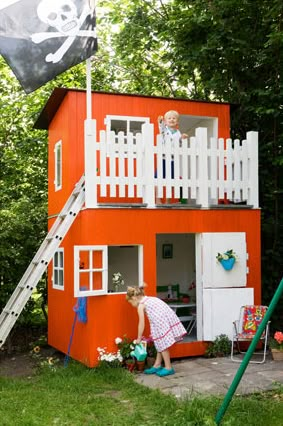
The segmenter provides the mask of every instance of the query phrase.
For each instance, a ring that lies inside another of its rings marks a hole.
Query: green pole
[[[230,403],[232,398],[243,375],[253,354],[255,349],[266,326],[271,317],[274,310],[283,292],[283,277],[271,301],[267,311],[253,339],[243,360],[225,397],[222,404],[217,413],[215,419],[216,424],[219,425]]]

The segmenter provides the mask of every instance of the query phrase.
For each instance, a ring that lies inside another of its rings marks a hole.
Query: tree
[[[283,41],[282,18],[282,2],[278,0],[115,0],[97,1],[99,49],[92,59],[93,69],[92,89],[198,99],[226,101],[236,105],[232,118],[232,137],[244,138],[247,130],[259,130],[260,180],[260,204],[262,208],[262,263],[264,300],[268,303],[282,275],[281,260],[283,253],[283,222],[282,189],[283,176],[282,69]],[[37,131],[32,128],[35,118],[55,86],[85,88],[85,64],[78,65],[28,96],[24,94],[4,62],[0,61],[0,88],[1,92],[0,143],[0,255],[1,295],[4,286],[14,288],[46,232],[46,133]]]
[[[115,64],[123,70],[123,90],[140,92],[146,94],[173,96],[187,96],[192,99],[216,100],[229,102],[237,106],[232,116],[232,137],[244,138],[247,130],[255,130],[259,132],[260,196],[260,204],[262,208],[262,255],[263,289],[264,299],[268,304],[282,276],[283,234],[283,203],[282,199],[283,171],[282,72],[283,40],[282,17],[283,6],[280,0],[153,0],[120,0],[110,7],[110,2],[103,2],[110,8],[106,20],[118,26],[117,34],[112,36]]]
[[[47,132],[36,130],[33,126],[39,113],[55,87],[62,86],[67,87],[86,88],[85,63],[78,65],[29,95],[25,94],[9,68],[0,57],[0,90],[1,94],[0,103],[1,114],[0,119],[0,313],[8,301],[9,297],[21,278],[47,233]],[[26,322],[30,320],[30,313],[34,305],[31,299],[20,320]],[[46,300],[46,289],[44,278],[38,287],[44,300]],[[102,88],[101,82],[104,78],[103,64],[100,71],[101,81],[96,77],[96,83],[98,87]]]

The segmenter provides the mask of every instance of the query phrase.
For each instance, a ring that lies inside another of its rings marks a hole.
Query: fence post
[[[96,180],[97,172],[96,142],[96,120],[92,119],[86,119],[84,123],[84,150],[85,172],[85,206],[88,208],[92,208],[97,207],[97,184]]]
[[[249,177],[248,194],[248,198],[247,203],[254,206],[252,208],[259,208],[258,183],[258,132],[252,131],[247,132],[247,137],[248,159]]]
[[[142,124],[142,141],[144,149],[144,165],[143,169],[144,183],[144,189],[143,202],[146,203],[149,208],[155,207],[154,184],[154,137],[153,124],[149,123]]]
[[[208,153],[207,128],[196,128],[196,138],[198,150],[199,158],[198,172],[199,174],[199,193],[198,197],[197,202],[201,204],[201,207],[206,208],[208,207]]]

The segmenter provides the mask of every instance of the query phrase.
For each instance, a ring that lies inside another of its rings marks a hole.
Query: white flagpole
[[[86,118],[88,119],[92,119],[92,101],[91,78],[91,58],[88,58],[86,61]]]
[[[92,119],[92,99],[91,80],[91,58],[86,59],[86,118],[88,119]],[[88,0],[90,9],[95,10],[95,0]]]

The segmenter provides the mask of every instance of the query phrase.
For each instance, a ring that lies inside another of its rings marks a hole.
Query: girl
[[[127,292],[126,299],[132,306],[137,308],[139,318],[137,343],[140,343],[145,326],[145,318],[144,314],[146,313],[150,324],[150,330],[153,341],[157,351],[157,355],[154,365],[150,368],[144,371],[145,374],[156,374],[161,377],[167,376],[175,373],[174,369],[172,368],[169,349],[174,343],[182,339],[182,337],[186,334],[186,330],[173,310],[163,301],[156,297],[145,297],[143,288],[139,287],[128,287]],[[164,369],[161,364],[163,359],[164,363]]]

